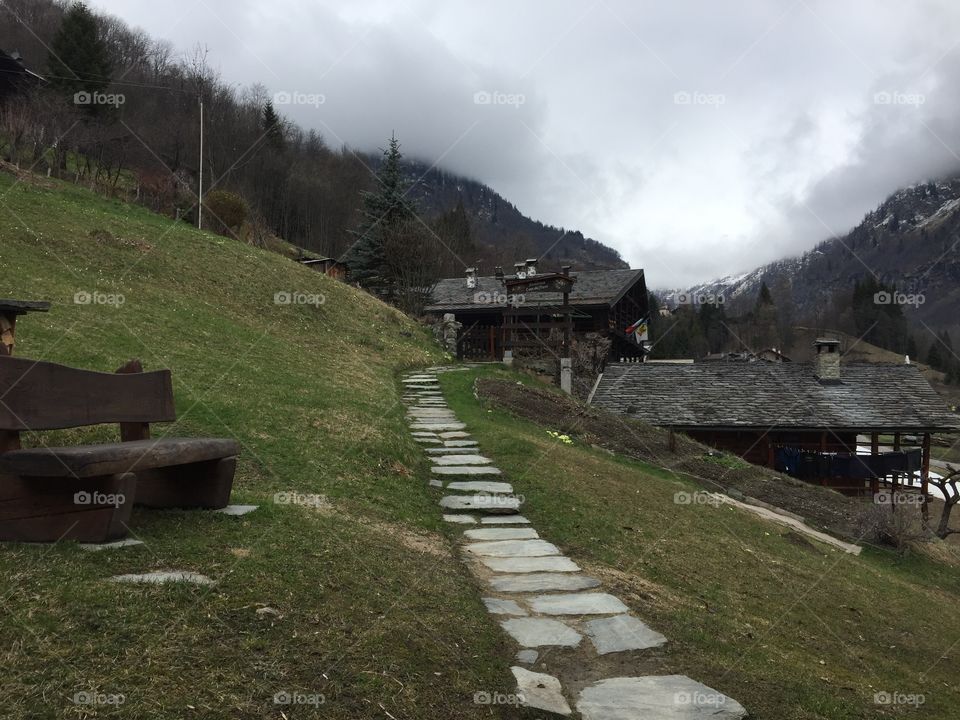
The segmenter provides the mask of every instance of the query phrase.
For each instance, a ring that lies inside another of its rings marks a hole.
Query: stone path
[[[604,677],[602,658],[620,654],[628,661],[666,643],[668,639],[636,617],[620,599],[602,590],[600,582],[583,573],[580,567],[530,526],[529,520],[518,513],[524,501],[490,457],[486,457],[444,400],[437,375],[460,368],[432,368],[403,377],[404,400],[411,432],[433,463],[428,484],[444,491],[439,501],[445,521],[464,526],[464,561],[490,593],[482,601],[507,635],[519,645],[516,662],[533,666],[548,653],[578,653],[587,659],[577,671],[591,679],[565,691],[558,677],[516,665],[511,667],[523,705],[556,715],[569,716],[576,712],[584,720],[679,720],[710,717],[716,720],[733,720],[747,716],[743,706],[717,691],[681,675],[622,677]]]

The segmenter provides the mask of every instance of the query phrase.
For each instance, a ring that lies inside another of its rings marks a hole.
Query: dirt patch
[[[479,378],[474,391],[480,400],[551,430],[570,435],[575,441],[660,466],[700,483],[706,490],[724,492],[736,498],[752,497],[801,516],[807,524],[845,539],[856,539],[857,521],[864,509],[863,501],[777,473],[767,468],[751,465],[732,455],[715,451],[678,433],[672,447],[668,432],[633,419],[594,408],[568,396],[503,380]]]

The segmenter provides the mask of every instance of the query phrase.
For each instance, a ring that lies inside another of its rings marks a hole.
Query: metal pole
[[[203,128],[204,122],[203,101],[201,95],[200,102],[200,132],[199,149],[200,153],[199,160],[199,182],[198,205],[198,229],[202,229],[202,212],[203,190],[203,145],[204,139]]]

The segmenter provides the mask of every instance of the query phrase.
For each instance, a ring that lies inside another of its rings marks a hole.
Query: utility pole
[[[203,131],[204,127],[204,115],[202,95],[200,101],[200,128],[199,151],[199,182],[198,205],[198,229],[202,229],[202,213],[203,191],[203,153],[204,135]]]

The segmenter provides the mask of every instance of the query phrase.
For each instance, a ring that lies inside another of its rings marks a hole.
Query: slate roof
[[[915,365],[853,363],[841,365],[841,384],[821,384],[814,375],[811,363],[723,363],[709,362],[688,364],[608,364],[592,398],[593,405],[665,427],[694,428],[827,429],[869,431],[956,431],[960,430],[960,416],[950,412]]]
[[[638,281],[643,281],[643,269],[621,269],[571,272],[571,276],[577,278],[570,296],[570,304],[579,306],[598,305],[612,305]],[[460,310],[489,310],[491,305],[477,302],[474,297],[479,293],[504,293],[504,284],[492,276],[478,277],[477,288],[467,288],[466,277],[449,278],[439,281],[432,294],[431,303],[425,307],[426,312],[446,312]],[[560,295],[556,293],[540,293],[526,297],[524,306],[535,304],[556,305]],[[508,279],[515,277],[509,274]]]

